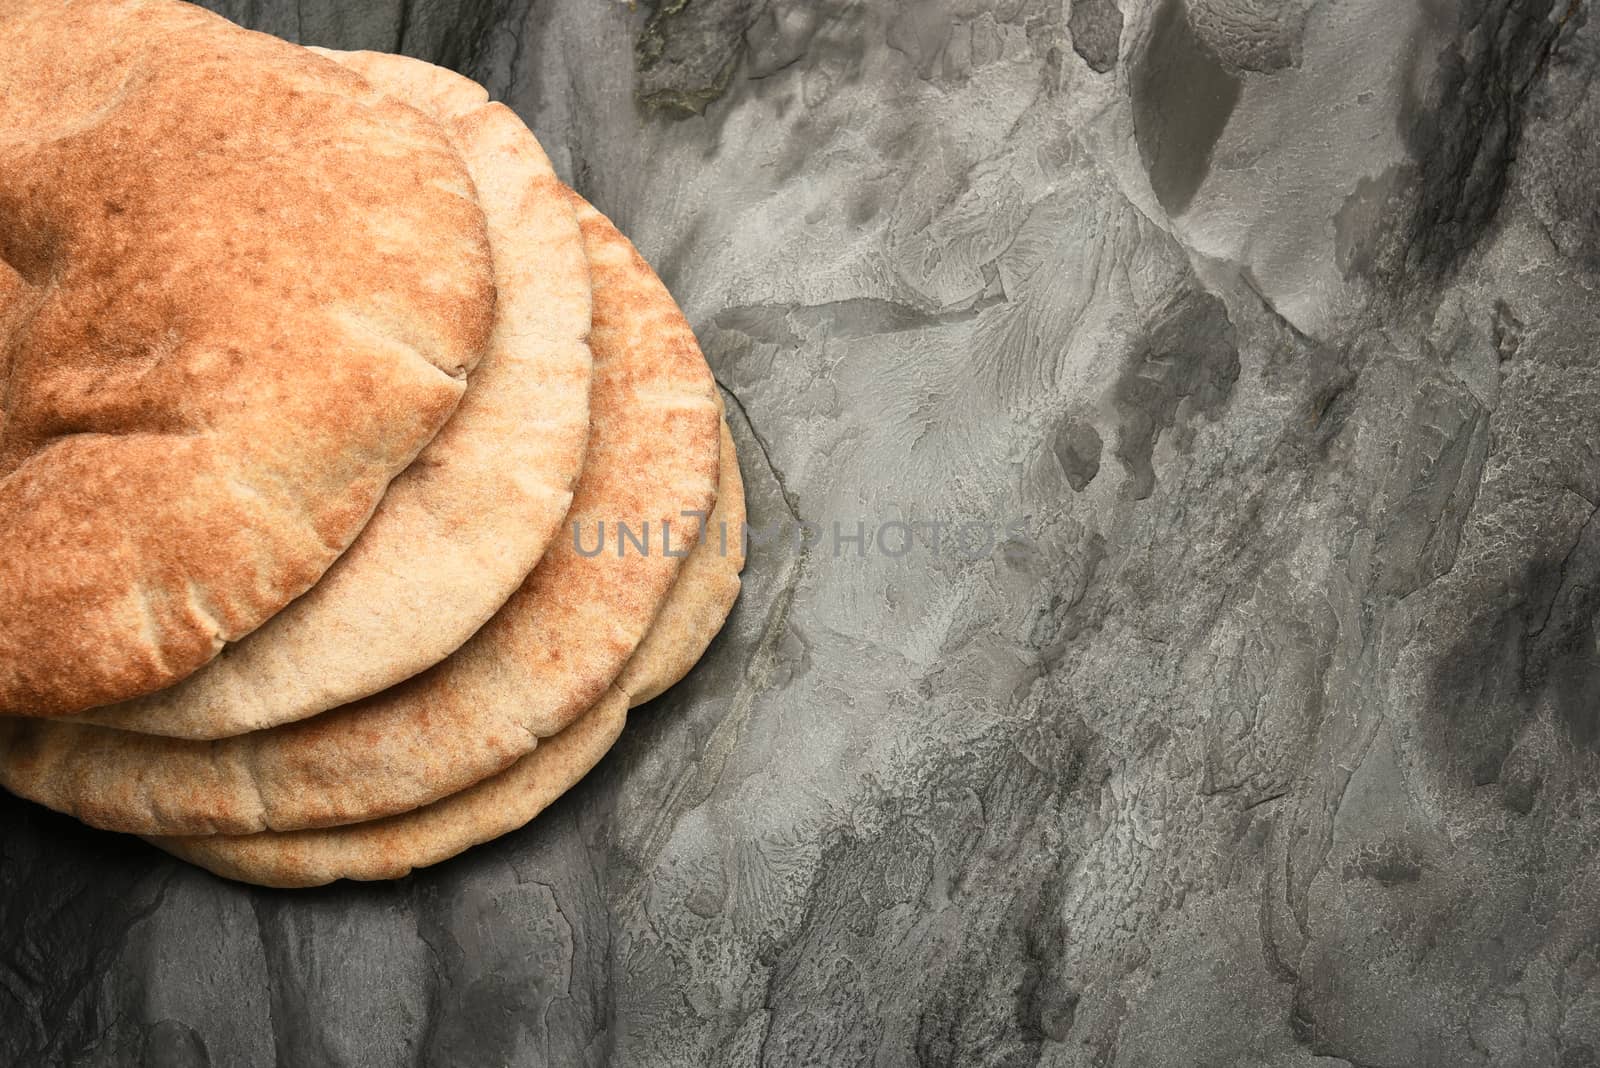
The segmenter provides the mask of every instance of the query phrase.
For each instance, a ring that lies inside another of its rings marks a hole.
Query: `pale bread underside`
[[[563,533],[501,611],[447,661],[385,692],[300,722],[211,743],[141,735],[91,725],[41,721],[0,725],[0,781],[12,791],[102,828],[152,835],[237,834],[349,824],[409,811],[459,791],[502,771],[598,701],[634,652],[677,576],[682,559],[660,551],[615,553],[615,523],[681,524],[684,511],[708,512],[715,495],[721,427],[714,385],[688,324],[648,265],[607,219],[569,191],[580,222],[593,281],[591,430],[587,459]],[[601,522],[608,531],[609,551],[585,557],[570,535],[575,526],[591,540]]]
[[[376,880],[400,878],[414,869],[432,865],[527,824],[596,765],[619,736],[629,707],[637,707],[677,682],[697,662],[726,619],[738,594],[743,563],[744,492],[732,439],[723,424],[717,505],[650,630],[613,686],[596,706],[498,775],[417,810],[366,823],[302,831],[149,839],[157,846],[226,878],[275,887],[307,887],[343,879]]]
[[[310,588],[361,531],[388,484],[445,424],[489,338],[495,296],[485,223],[464,166],[436,124],[323,57],[168,0],[105,0],[83,4],[0,2],[0,482],[0,713],[54,717],[145,694],[185,678]]]
[[[575,213],[539,144],[523,123],[470,79],[416,59],[373,53],[324,53],[438,121],[466,163],[487,221],[498,296],[493,334],[456,413],[414,463],[396,478],[360,537],[310,591],[187,680],[145,697],[85,713],[76,719],[151,734],[211,740],[291,722],[371,695],[435,665],[475,633],[518,587],[543,555],[571,502],[588,435],[590,284]]]

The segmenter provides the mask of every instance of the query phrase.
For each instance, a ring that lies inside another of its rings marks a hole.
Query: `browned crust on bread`
[[[595,707],[502,772],[470,788],[413,811],[370,822],[302,831],[150,839],[155,845],[224,877],[274,887],[311,887],[339,879],[370,880],[399,878],[412,870],[439,862],[528,823],[599,761],[621,732],[627,711],[672,686],[693,666],[722,626],[736,598],[744,559],[742,531],[745,515],[743,486],[732,438],[724,422],[717,499],[704,537],[696,544],[656,619],[619,679]]]
[[[325,53],[439,120],[468,167],[488,224],[498,297],[494,332],[456,413],[411,465],[394,479],[361,536],[307,592],[189,678],[144,697],[83,713],[77,721],[175,737],[215,739],[292,722],[379,692],[440,662],[477,631],[525,579],[559,531],[584,461],[592,361],[586,341],[591,319],[589,270],[574,210],[541,147],[523,122],[470,79],[419,60],[373,53]]]
[[[342,827],[238,836],[152,837],[148,840],[168,852],[226,878],[271,887],[310,887],[342,879],[371,881],[400,878],[415,869],[435,864],[524,825],[579,781],[611,748],[625,724],[628,706],[625,695],[613,689],[589,711],[500,774],[418,810],[383,819]]]
[[[59,715],[136,696],[183,679],[311,586],[362,529],[390,479],[407,465],[448,419],[488,338],[495,301],[485,226],[465,170],[435,124],[326,60],[191,7],[162,0],[114,0],[70,5],[44,1],[0,6],[0,261],[0,504],[0,714]]]
[[[341,825],[397,814],[457,792],[507,768],[600,699],[643,637],[680,570],[681,558],[659,552],[585,557],[564,534],[506,606],[448,661],[386,692],[299,723],[213,743],[161,738],[60,722],[15,722],[0,728],[0,781],[15,792],[101,827],[150,835],[235,834]],[[594,285],[592,428],[588,459],[566,524],[593,533],[597,524],[679,522],[685,510],[709,511],[714,501],[721,433],[714,384],[687,322],[651,269],[609,221],[573,193]]]

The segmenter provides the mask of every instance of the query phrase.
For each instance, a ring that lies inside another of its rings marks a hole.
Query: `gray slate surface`
[[[757,547],[733,623],[689,682],[643,711],[598,773],[523,832],[397,884],[275,894],[236,887],[6,798],[0,823],[0,1063],[99,1065],[692,1065],[1405,1066],[1600,1065],[1600,331],[1600,29],[1576,0],[681,0],[636,9],[608,0],[239,0],[219,8],[242,22],[312,44],[400,49],[471,72],[528,119],[567,178],[625,227],[681,299],[728,394],[756,520],[817,523],[811,543]],[[1001,534],[987,552],[978,537],[834,546],[860,522],[975,522]]]

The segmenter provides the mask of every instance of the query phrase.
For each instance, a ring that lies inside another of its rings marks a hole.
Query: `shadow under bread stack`
[[[628,708],[661,693],[691,668],[732,610],[742,566],[743,485],[715,386],[687,322],[649,266],[608,220],[560,182],[528,128],[469,79],[411,58],[299,48],[172,0],[117,0],[85,6],[33,0],[0,10],[0,227],[0,540],[0,784],[97,827],[142,835],[168,851],[230,878],[280,887],[397,877],[523,825],[595,765],[619,735]],[[645,550],[579,550],[619,525],[658,536]]]

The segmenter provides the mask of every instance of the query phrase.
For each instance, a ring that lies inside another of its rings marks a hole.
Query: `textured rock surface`
[[[757,547],[737,615],[694,677],[636,717],[603,768],[532,827],[401,884],[288,894],[243,890],[7,799],[0,827],[0,1063],[103,1065],[1556,1065],[1600,1061],[1600,355],[1598,26],[1568,0],[674,0],[654,9],[590,0],[248,1],[224,12],[287,37],[342,47],[400,48],[471,72],[528,118],[563,173],[631,233],[683,302],[727,391],[756,522],[809,521],[821,537]],[[908,552],[896,521],[975,523],[998,534],[920,527]],[[862,521],[874,544],[834,543]]]

